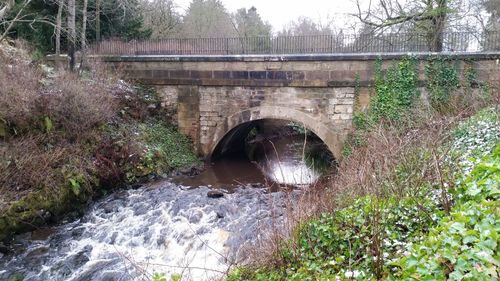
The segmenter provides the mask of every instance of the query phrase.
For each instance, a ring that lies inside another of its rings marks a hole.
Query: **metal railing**
[[[91,53],[98,55],[234,55],[257,54],[320,54],[343,53],[383,53],[406,52],[428,52],[433,50],[427,34],[407,33],[388,33],[386,34],[369,34],[347,35],[343,34],[331,35],[289,36],[255,37],[223,38],[178,38],[136,41],[107,40],[94,44],[91,48]],[[500,32],[490,32],[482,34],[467,32],[449,32],[442,35],[441,52],[477,52],[500,51]]]

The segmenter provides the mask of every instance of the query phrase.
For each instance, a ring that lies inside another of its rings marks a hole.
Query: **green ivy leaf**
[[[51,119],[47,116],[44,119],[44,123],[46,131],[46,132],[50,132],[53,128],[53,124]]]

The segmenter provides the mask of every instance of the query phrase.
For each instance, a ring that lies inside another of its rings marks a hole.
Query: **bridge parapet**
[[[123,71],[128,78],[141,80],[147,84],[156,85],[187,85],[210,86],[300,87],[346,87],[361,86],[370,87],[374,81],[374,60],[382,60],[382,68],[386,68],[395,60],[399,60],[406,56],[411,56],[423,61],[439,57],[449,57],[463,62],[471,64],[483,81],[500,80],[497,72],[490,71],[499,65],[500,51],[491,53],[402,53],[338,54],[306,55],[285,55],[209,56],[124,56],[98,57],[107,63]],[[423,66],[419,75],[421,81],[425,80]]]
[[[337,158],[340,158],[342,144],[352,124],[352,118],[355,111],[368,105],[372,94],[375,75],[375,60],[382,59],[382,69],[388,68],[394,61],[408,55],[401,53],[388,54],[285,55],[215,56],[142,56],[98,57],[108,64],[124,73],[126,78],[141,81],[146,84],[156,86],[165,99],[165,104],[176,108],[179,129],[191,137],[201,155],[209,156],[225,135],[235,127],[246,122],[269,118],[290,120],[303,124],[314,132],[327,144]],[[444,55],[458,60],[460,68],[471,67],[476,71],[479,80],[500,84],[500,52],[495,53],[452,53]],[[422,61],[428,60],[444,54],[433,53],[418,53],[411,55]],[[420,64],[419,82],[424,85],[424,63]]]

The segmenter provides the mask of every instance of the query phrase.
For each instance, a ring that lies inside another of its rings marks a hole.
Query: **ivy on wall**
[[[426,87],[429,92],[430,103],[433,108],[439,111],[443,111],[447,106],[454,91],[456,91],[459,86],[459,81],[458,62],[446,57],[439,57],[429,61],[425,66],[426,83]]]
[[[408,111],[412,106],[420,94],[417,88],[418,75],[417,60],[409,56],[390,66],[385,73],[382,70],[380,60],[376,62],[376,66],[375,89],[378,95],[372,100],[371,111],[375,122],[384,119],[391,121],[396,121],[400,119],[404,113]]]

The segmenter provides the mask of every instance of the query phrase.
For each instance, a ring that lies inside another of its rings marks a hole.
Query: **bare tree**
[[[333,24],[333,21],[329,21],[325,24],[324,22],[317,22],[310,18],[306,17],[299,17],[299,18],[288,23],[278,34],[284,36],[298,36],[321,35],[330,35],[336,33],[336,29]]]
[[[67,23],[69,35],[68,37],[69,39],[69,43],[68,54],[70,58],[70,70],[74,71],[75,61],[76,37],[76,9],[75,0],[68,0],[68,16]]]
[[[373,27],[378,30],[397,28],[406,25],[422,30],[426,33],[429,51],[441,51],[443,47],[443,34],[447,18],[451,11],[449,8],[449,0],[417,0],[413,1],[393,0],[378,0],[376,5],[373,5],[371,0],[365,10],[360,0],[356,0],[357,9],[357,13],[353,15],[363,24]]]
[[[83,0],[82,15],[82,27],[80,40],[81,42],[81,53],[80,70],[82,70],[84,66],[85,62],[86,48],[87,48],[86,43],[86,39],[87,19],[87,12],[88,0]]]
[[[7,0],[9,1],[5,1],[5,3],[1,5],[0,6],[0,21],[4,18],[13,6],[14,4],[14,0]]]
[[[482,43],[484,48],[488,50],[500,50],[500,0],[477,0],[480,2],[480,6],[486,10],[487,15],[483,21],[483,32],[485,35],[484,41]]]
[[[82,22],[81,39],[81,48],[83,52],[86,48],[86,38],[87,20],[87,14],[88,0],[83,0],[82,15]]]
[[[60,51],[61,45],[61,39],[62,19],[62,14],[64,6],[64,0],[59,0],[58,3],[58,11],[56,21],[56,55],[60,55],[61,49]]]
[[[175,11],[176,7],[175,3],[171,0],[154,0],[150,1],[143,1],[141,4],[141,8],[144,18],[144,26],[152,30],[152,38],[158,39],[167,38],[174,36],[179,32],[181,21],[181,16]]]
[[[4,32],[0,37],[0,42],[1,42],[6,38],[10,31],[13,27],[15,23],[22,21],[24,17],[23,13],[25,8],[30,4],[31,0],[24,0],[21,5],[19,10],[12,20],[1,22],[0,23],[4,24],[7,26]],[[7,13],[8,13],[13,6],[15,1],[11,1],[6,4],[6,6],[2,8],[2,13],[3,13],[0,18],[6,18]]]
[[[101,41],[101,23],[100,19],[101,13],[101,0],[96,0],[95,16],[96,18],[96,41],[99,42]]]

